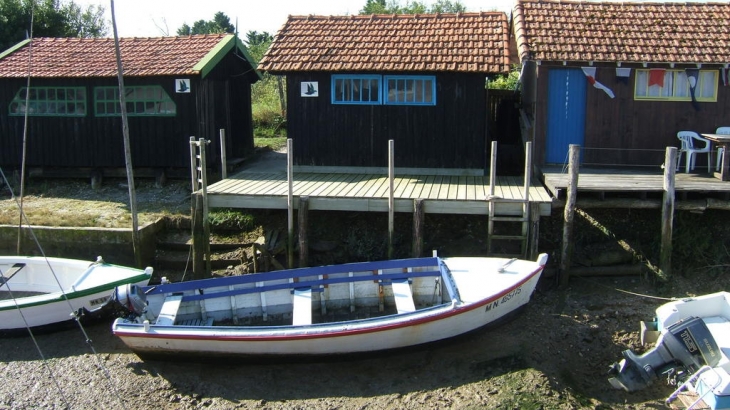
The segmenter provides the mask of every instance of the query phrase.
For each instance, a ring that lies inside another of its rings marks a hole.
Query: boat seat
[[[178,312],[182,299],[183,295],[173,295],[166,297],[160,312],[156,321],[156,325],[174,325],[176,316]]]
[[[312,321],[312,292],[311,288],[305,288],[303,289],[294,289],[293,294],[293,326],[311,325]]]
[[[12,267],[5,272],[1,278],[0,276],[0,286],[4,285],[7,281],[8,281],[19,271],[24,267],[27,266],[23,263],[15,263]]]
[[[394,280],[391,282],[397,310],[399,314],[413,312],[416,310],[410,285],[408,279],[403,279],[401,280]]]

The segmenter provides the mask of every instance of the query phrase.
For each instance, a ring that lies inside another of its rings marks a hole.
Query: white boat
[[[395,349],[442,340],[469,332],[502,319],[528,303],[547,260],[547,255],[543,254],[535,261],[500,258],[422,258],[346,264],[164,284],[145,288],[123,287],[117,290],[117,300],[134,311],[128,317],[115,320],[112,332],[141,357],[178,356],[182,355],[233,358],[340,355]]]
[[[153,272],[151,266],[144,270],[108,264],[99,259],[95,262],[71,259],[46,257],[0,256],[0,330],[0,334],[27,333],[27,328],[42,330],[50,329],[75,319],[72,314],[91,312],[102,306],[109,298],[116,287],[126,284],[147,285]]]
[[[640,390],[658,379],[664,379],[673,386],[679,386],[667,400],[668,404],[675,401],[688,408],[730,409],[730,293],[725,292],[716,293],[673,301],[665,304],[656,309],[656,320],[648,330],[658,332],[658,338],[654,347],[642,355],[637,355],[629,350],[623,352],[624,358],[612,367],[612,377],[608,380],[616,388],[632,391]]]

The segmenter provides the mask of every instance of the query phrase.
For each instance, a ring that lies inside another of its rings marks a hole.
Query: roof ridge
[[[300,20],[298,21],[327,20],[369,20],[371,21],[379,19],[403,19],[426,18],[444,18],[479,17],[484,17],[499,14],[506,14],[501,11],[478,11],[476,12],[437,13],[424,13],[402,14],[397,13],[383,14],[367,14],[363,15],[359,14],[343,15],[317,15],[313,14],[305,15],[288,15],[287,21]]]

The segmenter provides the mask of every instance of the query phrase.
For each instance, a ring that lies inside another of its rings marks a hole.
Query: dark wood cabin
[[[278,33],[259,65],[259,70],[286,75],[288,136],[293,139],[295,165],[323,167],[388,167],[388,140],[395,140],[395,167],[462,170],[471,170],[481,175],[488,163],[488,155],[486,75],[509,73],[508,22],[506,15],[500,12],[423,15],[291,16]]]
[[[565,164],[570,143],[582,145],[581,160],[585,164],[659,167],[663,163],[666,146],[680,146],[676,133],[682,129],[711,134],[717,127],[730,125],[730,85],[724,80],[730,61],[730,3],[617,2],[518,0],[513,13],[514,34],[522,67],[522,104],[530,125],[524,139],[534,140],[536,164]],[[707,156],[699,156],[697,167],[704,167]],[[689,85],[693,77],[697,82],[693,90]]]
[[[221,160],[219,129],[225,129],[227,160],[242,159],[253,152],[253,133],[251,107],[251,85],[261,77],[242,42],[234,35],[202,35],[186,37],[123,38],[119,41],[122,59],[132,161],[137,176],[149,173],[156,176],[168,174],[190,177],[190,136],[212,141],[207,147],[207,166],[219,169]],[[115,50],[113,38],[84,39],[76,38],[38,38],[22,42],[0,55],[0,167],[18,169],[22,163],[22,151],[27,97],[28,113],[26,168],[36,168],[50,175],[76,175],[88,172],[110,175],[125,170],[125,158]],[[30,80],[30,93],[25,92]]]

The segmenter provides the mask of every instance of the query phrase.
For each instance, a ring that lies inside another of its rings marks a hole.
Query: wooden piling
[[[388,251],[387,249],[388,259],[393,259],[394,247],[393,241],[394,233],[394,140],[388,140],[388,174],[389,184],[388,215]]]
[[[309,196],[303,196],[299,198],[299,204],[297,216],[298,218],[298,227],[299,249],[299,267],[304,267],[308,266],[308,241],[307,236],[308,218]]]
[[[423,230],[425,218],[424,209],[424,201],[422,198],[414,199],[413,229],[412,250],[412,257],[416,258],[420,257],[423,251]]]
[[[288,184],[287,207],[288,212],[287,214],[288,226],[287,249],[287,264],[290,269],[294,267],[294,245],[293,200],[293,145],[292,140],[290,137],[287,141],[287,178]]]
[[[569,180],[566,201],[564,212],[564,219],[562,243],[559,277],[559,285],[562,287],[568,285],[573,247],[573,229],[579,170],[580,146],[572,143],[569,147],[569,168],[568,166]]]
[[[659,269],[656,276],[663,281],[667,281],[671,275],[672,236],[673,224],[673,218],[675,207],[675,181],[677,150],[677,147],[667,147],[665,153],[663,191],[662,212],[661,243]]]
[[[205,243],[209,241],[205,236],[205,232],[203,226],[203,198],[202,193],[193,193],[191,200],[192,207],[191,211],[192,217],[192,227],[193,265],[192,267],[194,279],[203,279],[206,277],[205,256],[205,252],[206,248]]]

